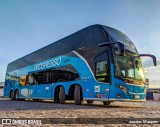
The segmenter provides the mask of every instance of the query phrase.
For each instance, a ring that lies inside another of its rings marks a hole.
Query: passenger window
[[[25,86],[26,78],[26,76],[20,76],[18,81],[19,81],[20,86]]]
[[[33,75],[30,74],[29,77],[29,84],[32,85],[33,85],[34,81],[33,83]]]
[[[110,80],[109,64],[108,55],[107,51],[106,51],[102,53],[95,58],[95,76],[98,81],[103,82],[109,82]]]
[[[35,84],[34,83],[34,79],[32,74],[30,74],[28,75],[20,76],[18,79],[18,81],[21,87],[22,86],[27,86]]]
[[[46,84],[58,82],[65,82],[70,81],[79,80],[79,75],[76,70],[75,70],[73,66],[69,65],[61,67],[60,67],[56,69],[52,69],[39,72],[31,74],[28,74],[24,76],[20,76],[19,78],[19,82],[20,86],[39,85],[37,84]]]

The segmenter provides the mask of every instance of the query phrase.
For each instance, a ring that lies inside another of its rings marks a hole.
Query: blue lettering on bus
[[[40,70],[49,68],[60,65],[62,60],[61,57],[57,57],[59,58],[54,58],[50,60],[36,64],[35,66],[34,64],[34,70]]]

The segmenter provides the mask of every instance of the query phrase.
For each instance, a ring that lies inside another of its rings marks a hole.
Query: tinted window
[[[71,35],[53,43],[38,50],[23,57],[17,60],[16,60],[8,65],[7,72],[8,72],[19,69],[20,68],[34,64],[38,62],[40,62],[57,56],[68,53],[74,50],[74,51],[80,48],[85,47],[91,47],[96,46],[97,48],[97,44],[102,42],[106,41],[104,34],[103,32],[102,34],[102,28],[100,25],[96,25],[94,26],[88,27],[77,32]]]
[[[96,71],[95,75],[97,80],[101,82],[109,82],[110,77],[109,68],[109,63],[107,51],[104,52],[96,57],[95,60],[95,67],[96,65],[95,70],[96,68],[95,73]]]
[[[26,76],[20,76],[18,80],[20,85],[21,86],[25,86],[26,84]]]
[[[138,53],[136,48],[134,44],[132,42],[125,34],[118,30],[111,28],[106,28],[105,26],[105,29],[109,35],[113,40],[115,42],[122,42],[124,44],[125,48],[126,49],[127,49],[137,54]]]
[[[47,70],[35,73],[26,75],[24,76],[19,77],[19,84],[22,86],[41,84],[46,84],[58,82],[65,82],[69,81],[78,80],[79,78],[79,76],[75,69],[70,65],[66,65],[68,66],[60,67],[61,68]]]

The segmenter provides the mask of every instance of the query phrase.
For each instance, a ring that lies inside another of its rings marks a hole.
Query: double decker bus
[[[139,54],[135,46],[131,40],[123,33],[113,28],[107,26],[101,25],[92,25],[81,30],[38,50],[12,62],[8,64],[5,81],[4,92],[4,97],[9,97],[13,100],[38,99],[50,99],[55,101],[53,102],[64,104],[66,100],[75,100],[75,104],[80,105],[83,100],[87,100],[87,103],[91,104],[95,101],[102,101],[104,105],[108,105],[114,101],[145,101],[146,97],[146,84],[140,56],[148,56],[152,58],[155,66],[156,66],[156,57],[152,55],[146,54]]]

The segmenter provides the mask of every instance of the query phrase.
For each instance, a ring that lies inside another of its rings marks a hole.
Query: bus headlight
[[[118,87],[123,91],[126,93],[128,91],[124,86],[117,84],[117,88]]]

